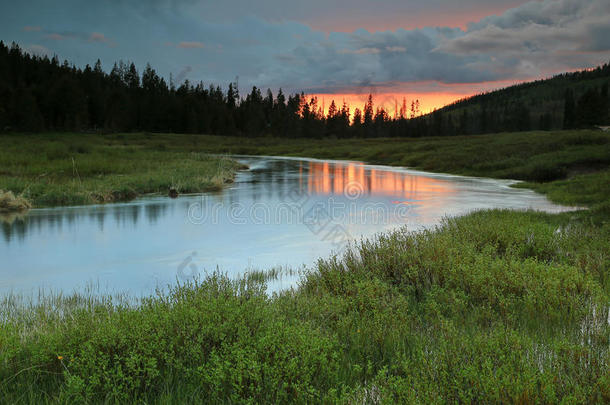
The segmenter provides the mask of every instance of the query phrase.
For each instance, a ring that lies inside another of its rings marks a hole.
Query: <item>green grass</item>
[[[589,207],[591,211],[588,216],[593,220],[599,223],[607,223],[610,216],[610,170],[606,169],[598,172],[576,175],[568,179],[545,183],[534,183],[528,182],[517,184],[518,187],[530,188],[541,193],[546,194],[549,199],[561,204],[579,206]]]
[[[45,297],[40,304],[26,304],[17,297],[6,297],[0,308],[0,397],[11,403],[77,402],[206,403],[368,402],[435,403],[455,402],[600,403],[610,400],[610,326],[608,322],[608,235],[597,229],[571,221],[567,215],[489,211],[446,221],[439,229],[416,234],[399,231],[365,242],[342,257],[320,261],[304,278],[300,288],[269,297],[265,292],[264,276],[234,282],[218,274],[193,284],[180,286],[138,302],[87,295]]]
[[[104,203],[129,200],[143,194],[152,193],[167,194],[170,188],[174,188],[181,194],[222,189],[224,184],[232,181],[239,164],[227,158],[214,157],[193,148],[189,145],[173,145],[157,139],[152,135],[143,134],[133,135],[124,134],[112,135],[53,134],[30,135],[0,135],[0,189],[8,190],[31,202],[34,207]]]
[[[208,136],[145,134],[95,136],[86,142],[92,155],[99,147],[110,152],[133,148],[154,159],[207,152],[305,156],[351,159],[469,175],[517,178],[529,181],[518,186],[537,189],[559,203],[587,206],[590,210],[552,215],[537,212],[485,211],[445,221],[436,229],[413,234],[401,229],[361,243],[342,256],[323,259],[303,274],[298,287],[269,297],[264,285],[291,271],[276,269],[252,272],[239,281],[217,274],[194,283],[172,287],[144,300],[100,296],[93,290],[79,294],[42,296],[34,303],[23,297],[6,296],[0,304],[0,398],[7,403],[464,403],[608,403],[610,399],[610,258],[608,135],[587,131],[405,140],[396,139],[329,141],[219,138]],[[51,135],[52,142],[64,144],[78,135]],[[4,156],[19,160],[23,154],[18,146]],[[41,175],[39,166],[29,177]]]

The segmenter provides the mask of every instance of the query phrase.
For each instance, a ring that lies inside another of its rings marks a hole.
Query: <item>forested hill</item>
[[[406,101],[398,118],[376,106],[372,95],[363,106],[338,105],[332,102],[326,115],[317,99],[300,94],[284,95],[281,90],[275,95],[269,90],[264,93],[255,87],[244,96],[240,96],[237,86],[231,83],[226,91],[217,86],[186,81],[176,86],[158,75],[149,64],[140,75],[133,63],[117,63],[109,73],[103,71],[99,60],[94,65],[79,68],[57,59],[30,55],[15,44],[8,46],[0,41],[0,132],[68,131],[91,132],[147,131],[152,132],[204,133],[222,135],[332,138],[446,136],[464,134],[586,127],[608,123],[608,83],[610,79],[610,69],[608,65],[592,70],[561,75],[551,79],[523,84],[464,100],[424,116],[408,115]]]
[[[546,130],[555,129],[569,129],[609,124],[608,86],[610,79],[610,65],[606,64],[593,69],[561,74],[548,79],[519,84],[499,90],[474,96],[449,105],[436,112],[436,116],[441,115],[446,119],[449,115],[458,125],[458,133],[487,133],[536,129]]]

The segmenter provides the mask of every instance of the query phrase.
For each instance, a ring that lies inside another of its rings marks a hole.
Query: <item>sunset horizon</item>
[[[610,49],[603,25],[610,12],[603,2],[564,0],[525,1],[521,0],[498,0],[492,3],[469,0],[459,4],[435,0],[425,4],[391,0],[382,8],[366,1],[340,2],[323,8],[298,6],[290,10],[276,7],[275,1],[262,2],[258,8],[238,0],[240,13],[232,15],[226,6],[204,2],[176,1],[155,1],[146,7],[116,1],[94,14],[69,7],[71,0],[64,0],[70,12],[58,14],[44,1],[35,8],[17,5],[3,13],[13,18],[0,28],[0,37],[9,45],[14,41],[25,51],[38,56],[55,56],[81,68],[101,60],[103,69],[108,73],[116,62],[134,63],[140,73],[148,62],[163,77],[179,86],[185,81],[227,87],[230,82],[238,82],[240,94],[247,94],[253,86],[276,93],[281,88],[286,93],[302,93],[342,104],[344,98],[352,110],[359,108],[371,93],[393,117],[395,102],[420,100],[424,114],[463,98],[522,82],[546,78],[555,74],[596,67],[610,61]],[[47,15],[55,15],[51,23],[45,19]]]

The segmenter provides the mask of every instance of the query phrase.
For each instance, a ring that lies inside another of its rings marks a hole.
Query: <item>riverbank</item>
[[[556,203],[575,205],[583,204],[610,214],[610,186],[610,134],[591,130],[571,130],[567,131],[515,133],[429,138],[339,139],[293,139],[226,137],[205,135],[133,133],[125,134],[18,134],[0,135],[0,160],[5,164],[0,173],[0,188],[25,197],[35,206],[71,205],[128,200],[141,193],[168,192],[169,188],[176,187],[179,192],[200,192],[220,188],[224,182],[231,181],[237,166],[228,159],[219,160],[206,154],[225,155],[265,155],[357,160],[373,164],[408,167],[424,171],[525,181],[520,187],[527,187],[546,194]]]
[[[547,195],[552,201],[560,204],[590,207],[596,219],[602,221],[610,216],[610,134],[592,130],[570,130],[564,131],[510,133],[433,138],[320,140],[278,140],[270,138],[244,139],[240,138],[206,137],[200,140],[210,152],[218,153],[308,157],[324,159],[346,159],[391,166],[399,166],[432,172],[524,181],[518,187],[530,188]]]
[[[227,183],[232,182],[236,173],[242,166],[229,158],[214,156],[187,148],[170,148],[163,142],[155,139],[153,135],[140,135],[135,138],[125,135],[51,134],[15,135],[0,135],[0,190],[6,190],[12,193],[14,201],[20,201],[24,204],[6,204],[6,211],[25,208],[28,204],[34,207],[41,207],[106,203],[131,200],[143,194],[156,193],[166,195],[173,189],[178,193],[192,193],[219,190]]]
[[[358,140],[333,143],[296,140],[281,145],[275,140],[238,140],[184,135],[160,135],[155,141],[165,144],[167,153],[203,152],[306,156],[363,160],[373,163],[396,161],[402,151],[401,161],[421,156],[417,168],[482,176],[492,173],[520,173],[527,187],[539,188],[554,200],[589,206],[592,210],[554,215],[534,212],[485,211],[445,221],[438,229],[412,234],[399,230],[359,244],[343,257],[329,258],[312,266],[299,288],[269,297],[265,292],[265,280],[277,276],[271,273],[233,282],[218,274],[138,302],[86,294],[48,296],[35,306],[17,297],[4,297],[0,304],[0,397],[11,403],[135,402],[152,403],[306,403],[310,402],[369,403],[607,403],[610,399],[610,228],[608,224],[608,142],[596,132],[581,131],[550,134],[478,137],[411,140]],[[541,166],[564,173],[545,182],[533,182]],[[124,135],[125,147],[144,142],[145,134]]]

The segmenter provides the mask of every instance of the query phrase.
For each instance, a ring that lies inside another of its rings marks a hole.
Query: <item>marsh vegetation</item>
[[[22,193],[41,190],[32,201],[66,203],[73,201],[39,197],[61,184],[76,185],[70,157],[73,153],[83,183],[109,185],[123,174],[155,192],[181,177],[163,176],[166,183],[150,181],[176,162],[179,173],[206,168],[232,168],[233,162],[201,156],[201,152],[288,155],[355,159],[470,175],[519,178],[530,182],[520,185],[540,190],[556,201],[592,208],[582,211],[552,215],[534,212],[483,211],[445,221],[435,229],[415,233],[399,230],[362,242],[342,256],[323,259],[303,273],[298,287],[269,296],[265,285],[283,272],[255,272],[237,281],[220,274],[168,288],[148,298],[106,297],[90,292],[71,295],[52,294],[33,301],[14,295],[5,297],[0,306],[0,397],[11,403],[137,402],[150,403],[299,403],[322,402],[359,403],[607,403],[610,399],[610,229],[608,221],[610,143],[607,134],[584,131],[405,140],[312,141],[296,140],[280,144],[269,138],[250,140],[202,136],[133,134],[83,137],[76,135],[35,135],[43,160],[30,168],[23,144],[4,154],[8,164],[0,187]],[[82,164],[70,147],[85,140],[91,159]],[[49,159],[49,151],[65,148],[67,158]],[[32,188],[24,185],[48,171]],[[4,145],[15,145],[15,138],[3,137]],[[146,156],[136,164],[127,156]],[[116,159],[118,169],[105,167]],[[63,167],[62,173],[54,174],[53,167]]]
[[[268,296],[264,283],[280,273],[276,272],[236,281],[219,274],[137,301],[83,294],[52,297],[31,305],[15,296],[5,298],[0,308],[0,393],[8,402],[144,402],[149,403],[284,402],[456,402],[601,403],[608,400],[610,348],[607,230],[595,229],[566,215],[488,211],[445,221],[438,229],[415,234],[397,231],[360,244],[343,256],[320,261],[305,275],[299,288]]]

